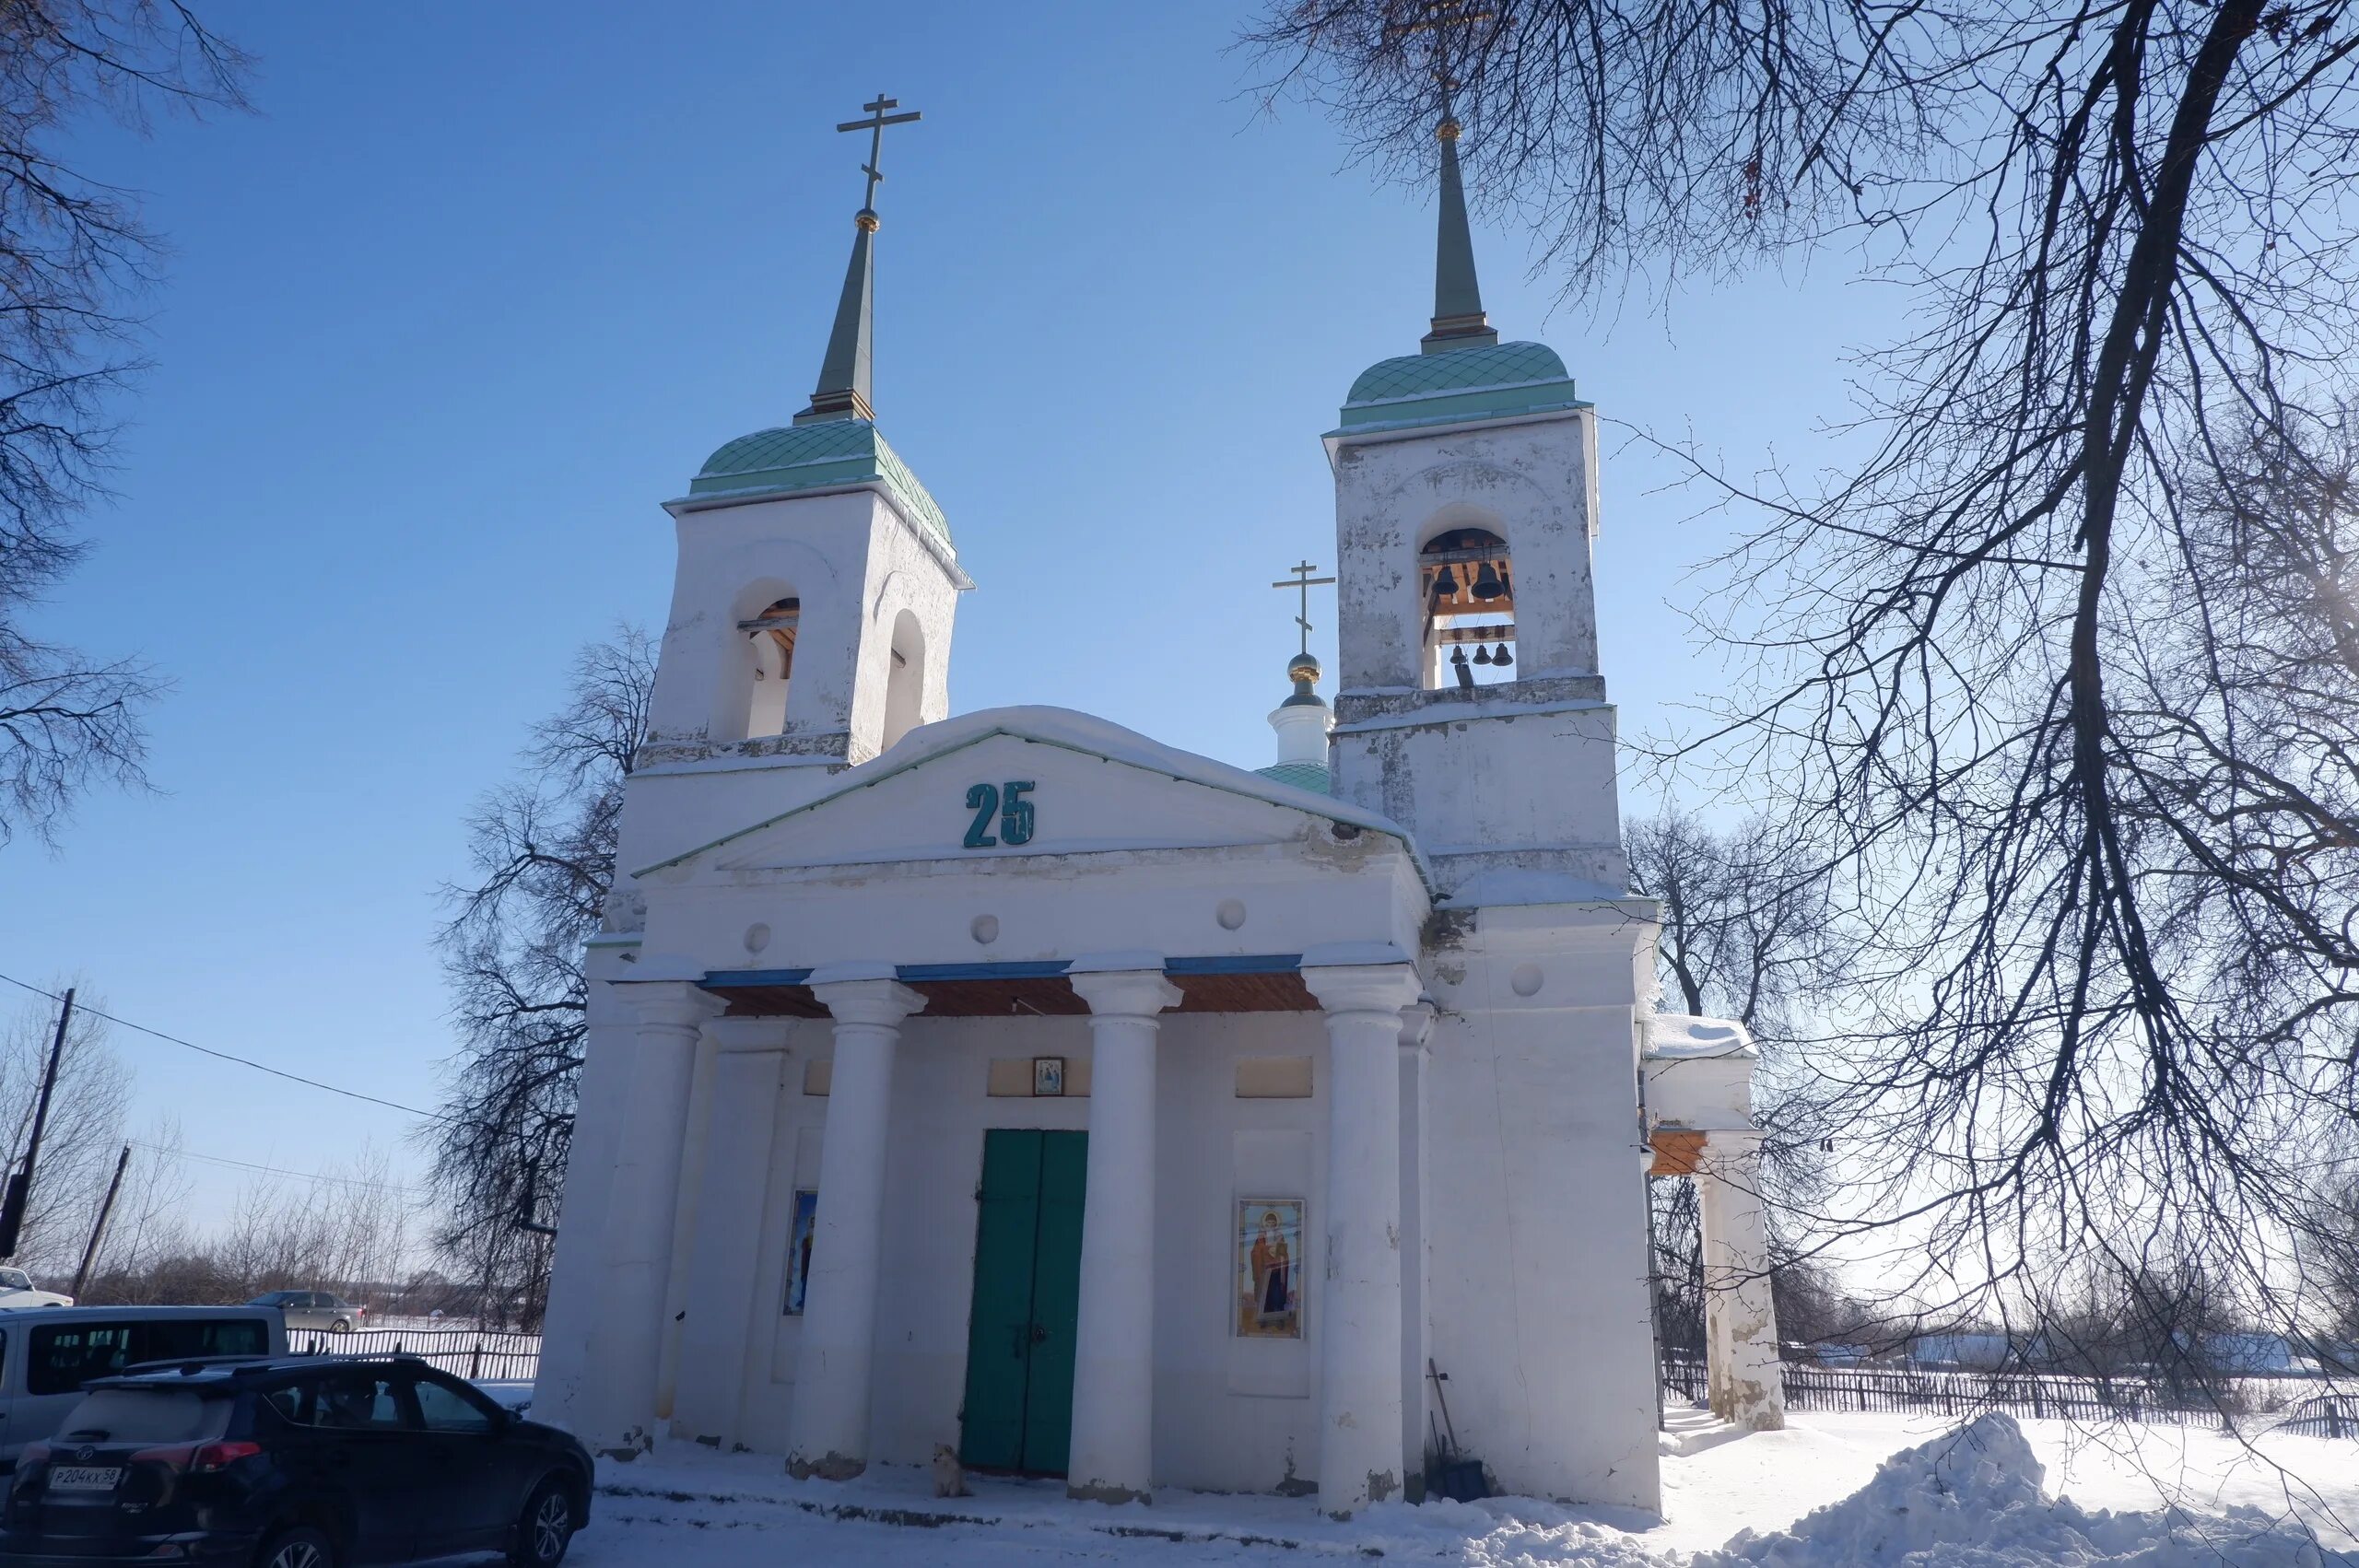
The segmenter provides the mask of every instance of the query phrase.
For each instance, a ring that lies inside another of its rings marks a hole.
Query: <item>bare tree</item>
[[[131,1074],[106,1042],[107,1024],[89,1004],[76,1010],[69,1028],[15,1261],[57,1290],[72,1279],[123,1141],[131,1091]],[[0,1133],[10,1163],[22,1154],[29,1140],[56,1021],[56,1004],[36,996],[14,1012],[0,1029]]]
[[[1804,845],[1757,817],[1716,829],[1688,812],[1668,808],[1629,825],[1624,837],[1634,892],[1655,900],[1659,910],[1658,971],[1660,1009],[1734,1020],[1745,1025],[1760,1055],[1755,1076],[1755,1114],[1764,1130],[1764,1199],[1771,1230],[1772,1281],[1782,1336],[1804,1340],[1858,1333],[1862,1317],[1825,1270],[1802,1255],[1789,1207],[1816,1202],[1825,1179],[1828,1127],[1818,1105],[1808,1046],[1826,1006],[1841,997],[1849,949],[1831,913],[1827,877]],[[1667,1346],[1701,1352],[1703,1302],[1700,1217],[1692,1183],[1666,1180],[1651,1186],[1659,1338]]]
[[[569,1150],[584,1024],[583,944],[599,928],[613,883],[616,834],[624,781],[645,731],[656,650],[643,631],[622,626],[610,640],[581,649],[566,705],[534,728],[520,780],[485,798],[470,825],[475,884],[447,890],[455,909],[440,940],[464,1045],[450,1067],[444,1119],[430,1129],[434,1181],[448,1215],[436,1240],[478,1283],[488,1320],[537,1322],[548,1282],[549,1235]]]
[[[1910,291],[1909,335],[1861,353],[1861,408],[1828,448],[1833,472],[1802,484],[1695,472],[1756,521],[1704,624],[1754,655],[1754,670],[1681,755],[1726,765],[1762,807],[1811,838],[1832,872],[1837,912],[1860,939],[1856,1029],[1817,1049],[1831,1106],[1863,1149],[1817,1222],[1856,1238],[1883,1226],[1897,1295],[2035,1311],[2041,1282],[2086,1259],[2131,1275],[2151,1253],[2189,1259],[2250,1314],[2282,1313],[2333,1150],[2359,1104],[2359,683],[2349,350],[2359,326],[2346,173],[2359,146],[2359,17],[2329,0],[2118,0],[1928,9],[1897,0],[1633,7],[1617,0],[1541,0],[1476,11],[1391,0],[1281,0],[1255,37],[1286,81],[1332,102],[1374,153],[1426,157],[1438,39],[1477,181],[1539,215],[1569,290],[1593,287],[1624,268],[1710,266],[1848,242],[1864,269]]]
[[[49,839],[80,791],[94,782],[144,783],[139,711],[160,690],[157,677],[134,659],[95,659],[31,636],[22,619],[80,560],[88,546],[71,532],[74,518],[100,495],[113,439],[110,403],[139,367],[127,301],[155,281],[158,242],[139,225],[129,193],[80,174],[59,161],[58,146],[76,120],[95,111],[136,126],[158,106],[193,111],[241,105],[245,60],[176,0],[17,0],[0,8],[0,843],[23,827]]]

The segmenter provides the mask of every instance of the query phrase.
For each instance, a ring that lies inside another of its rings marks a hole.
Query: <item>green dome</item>
[[[690,497],[725,496],[745,498],[811,489],[881,483],[907,510],[947,542],[951,535],[940,507],[868,419],[831,419],[756,432],[730,441],[710,456],[690,486]]]
[[[1322,795],[1332,795],[1332,777],[1328,767],[1319,763],[1284,763],[1252,770],[1256,775],[1290,787]]]
[[[1358,429],[1447,422],[1581,406],[1565,365],[1554,350],[1540,343],[1515,342],[1390,358],[1369,368],[1355,380],[1341,413],[1342,433]]]

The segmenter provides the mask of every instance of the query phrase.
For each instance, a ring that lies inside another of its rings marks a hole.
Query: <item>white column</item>
[[[619,1434],[605,1418],[606,1398],[612,1391],[597,1363],[593,1347],[605,1324],[608,1303],[604,1292],[605,1223],[621,1120],[628,1102],[637,1042],[632,1026],[609,1015],[622,1010],[606,1005],[607,985],[596,983],[578,1082],[576,1116],[561,1196],[553,1216],[545,1209],[540,1218],[558,1224],[539,1367],[534,1387],[534,1407],[596,1448]]]
[[[924,997],[890,978],[890,965],[826,966],[813,975],[810,989],[833,1017],[834,1054],[792,1415],[788,1469],[794,1475],[844,1480],[866,1468],[891,1085],[899,1023],[924,1005]]]
[[[664,1328],[664,1305],[672,1260],[674,1219],[681,1188],[693,1073],[701,1025],[723,1009],[722,1001],[688,981],[662,981],[624,986],[624,1000],[638,1019],[628,1100],[620,1106],[607,1216],[604,1266],[605,1330],[595,1342],[604,1364],[597,1370],[614,1387],[608,1422],[617,1444],[641,1449],[652,1442]]]
[[[1182,999],[1154,959],[1155,967],[1091,969],[1085,958],[1069,974],[1073,989],[1090,1006],[1093,1040],[1085,1213],[1080,1267],[1077,1336],[1067,1491],[1070,1497],[1108,1503],[1151,1502],[1153,1422],[1157,1013]]]
[[[1696,1193],[1699,1232],[1699,1255],[1703,1282],[1703,1316],[1708,1407],[1714,1415],[1726,1420],[1728,1409],[1727,1376],[1729,1363],[1727,1293],[1716,1288],[1712,1262],[1720,1250],[1722,1185],[1709,1176],[1699,1149],[1696,1172],[1691,1177]]]
[[[1425,1082],[1428,1055],[1426,1044],[1437,1013],[1433,1003],[1423,999],[1402,1012],[1398,1050],[1401,1090],[1401,1218],[1402,1445],[1412,1499],[1422,1496],[1422,1462],[1426,1441],[1427,1331],[1426,1298],[1425,1192]]]
[[[676,1434],[724,1447],[737,1440],[751,1326],[757,1312],[769,1322],[779,1305],[753,1301],[764,1240],[763,1213],[787,1043],[787,1022],[771,1018],[723,1019],[706,1025],[716,1048],[700,1192],[691,1233],[673,1425]]]
[[[1318,1472],[1320,1507],[1338,1519],[1400,1492],[1406,1460],[1402,1446],[1401,1208],[1400,1011],[1416,1000],[1420,983],[1406,963],[1303,967],[1303,979],[1323,1008],[1329,1036],[1325,1305],[1309,1302],[1311,1331],[1324,1338]]]
[[[1746,1430],[1779,1430],[1785,1425],[1780,1362],[1768,1257],[1766,1222],[1759,1188],[1759,1133],[1715,1131],[1708,1136],[1702,1176],[1707,1211],[1714,1219],[1706,1235],[1705,1278],[1708,1298],[1719,1297],[1722,1322],[1713,1342],[1724,1358],[1724,1369],[1714,1374],[1714,1390],[1724,1397],[1725,1408],[1715,1407],[1723,1419]]]

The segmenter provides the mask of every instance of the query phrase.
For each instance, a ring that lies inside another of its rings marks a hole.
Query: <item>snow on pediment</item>
[[[720,871],[1131,850],[1206,848],[1378,834],[1408,843],[1405,831],[1379,814],[1168,746],[1090,716],[1051,707],[988,709],[914,730],[878,757],[837,777],[818,797],[637,874],[687,871],[692,862]]]

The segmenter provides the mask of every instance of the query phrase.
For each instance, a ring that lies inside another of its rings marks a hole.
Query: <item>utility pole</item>
[[[60,1016],[41,1082],[29,1141],[18,1168],[9,1176],[0,1204],[0,1258],[13,1258],[17,1250],[35,1167],[56,1082],[74,1004],[76,989],[70,987],[64,995]]]
[[[79,1302],[100,1250],[108,1222],[131,1155],[131,1144],[125,1143],[123,1147],[72,1287],[71,1294]]]

